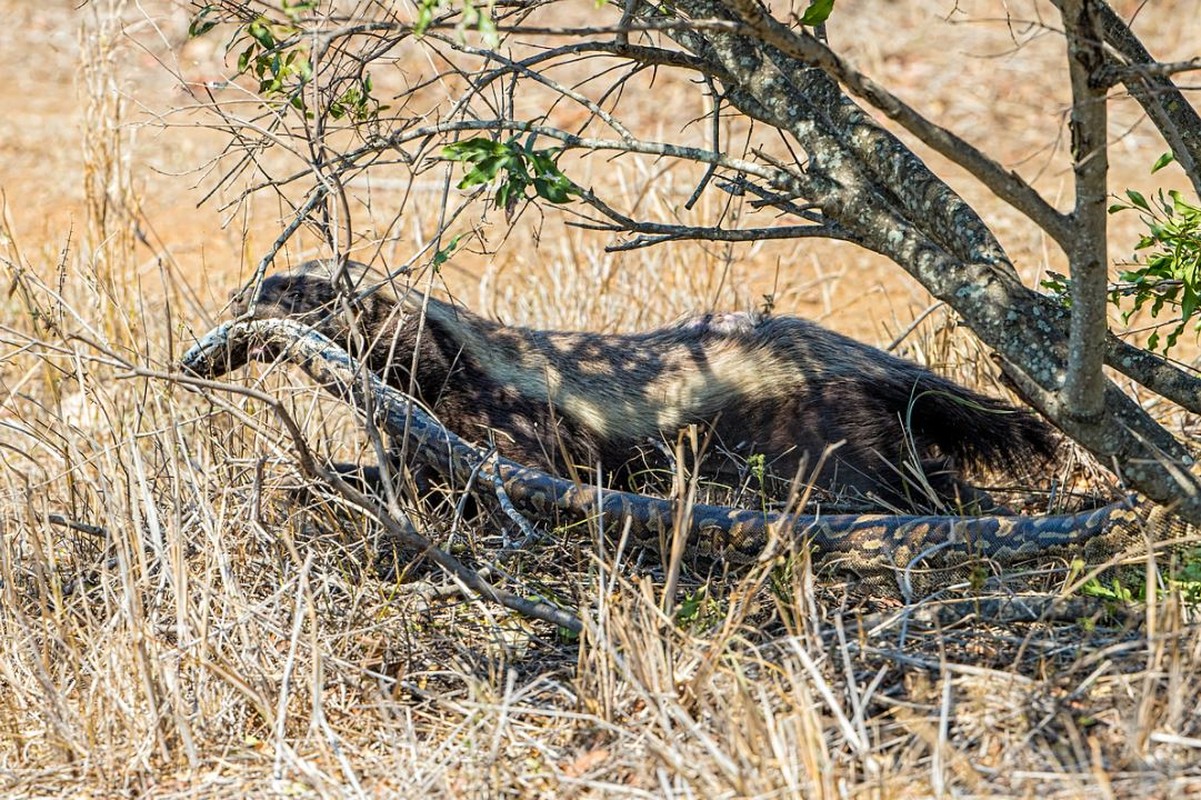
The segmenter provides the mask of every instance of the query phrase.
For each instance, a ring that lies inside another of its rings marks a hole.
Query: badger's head
[[[310,326],[336,342],[346,346],[352,329],[368,330],[387,314],[395,303],[389,292],[377,290],[364,292],[372,287],[367,266],[356,262],[347,262],[346,279],[336,274],[337,263],[329,261],[308,261],[290,271],[271,275],[265,278],[254,298],[253,310],[249,301],[251,286],[233,296],[231,309],[235,316],[244,316],[249,310],[253,319],[290,318]]]

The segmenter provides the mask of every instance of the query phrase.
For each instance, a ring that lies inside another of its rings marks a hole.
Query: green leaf
[[[1107,586],[1097,579],[1093,577],[1080,588],[1083,595],[1124,602],[1129,602],[1132,598],[1132,591],[1127,587],[1122,585],[1117,579],[1113,580],[1111,586]]]
[[[482,137],[476,137],[444,146],[441,152],[444,158],[457,161],[476,161],[489,156],[497,156],[504,155],[510,152],[509,146],[505,143]]]
[[[1181,318],[1186,321],[1191,319],[1197,308],[1198,304],[1198,296],[1193,286],[1186,282],[1181,299]]]
[[[510,167],[511,155],[505,152],[504,154],[486,157],[477,162],[472,174],[478,174],[482,177],[477,183],[489,183],[497,177],[502,170]]]
[[[551,175],[557,175],[561,174],[553,158],[549,155],[549,151],[543,150],[534,150],[528,147],[524,151],[529,159],[536,173]]]
[[[260,16],[247,27],[247,31],[251,37],[257,41],[263,48],[268,50],[273,49],[276,45],[276,41],[268,26],[266,19]]]
[[[1187,220],[1194,219],[1201,210],[1187,202],[1182,193],[1177,190],[1170,190],[1168,194],[1171,199],[1170,207],[1175,215],[1184,218],[1188,224]]]
[[[550,202],[559,204],[569,202],[574,188],[569,180],[561,176],[550,180],[544,179],[537,179],[535,184],[542,182],[542,187],[538,190],[538,194]]]
[[[1175,157],[1173,153],[1169,151],[1160,156],[1152,167],[1151,172],[1153,174],[1175,161]]]
[[[1070,287],[1070,279],[1066,276],[1060,273],[1048,270],[1046,274],[1047,277],[1040,281],[1040,287],[1046,290],[1052,294],[1058,302],[1065,307],[1070,307],[1070,299],[1069,295]]]
[[[701,592],[688,594],[683,602],[679,603],[676,609],[676,622],[681,625],[693,621],[698,617],[702,602]]]
[[[496,204],[509,213],[516,203],[520,195],[514,192],[515,187],[513,181],[506,181],[499,186],[496,193]]]
[[[488,183],[490,179],[482,171],[477,168],[473,168],[467,172],[456,186],[457,189],[464,190]]]
[[[238,56],[238,72],[245,72],[253,55],[257,48],[256,44],[252,43]]]
[[[1142,194],[1134,190],[1127,190],[1126,195],[1134,206],[1147,211],[1151,210],[1149,205]]]
[[[833,10],[834,0],[812,0],[811,4],[805,11],[800,20],[801,24],[808,26],[816,26],[826,22]]]
[[[196,38],[205,34],[217,25],[219,20],[208,19],[218,11],[216,6],[209,4],[202,7],[194,16],[189,25],[188,32],[189,38]]]
[[[454,251],[457,247],[464,234],[459,234],[452,238],[447,246],[437,251],[432,260],[432,265],[435,271],[448,261]]]
[[[564,177],[551,178],[537,177],[533,180],[536,194],[549,202],[559,204],[570,202],[572,192],[574,188],[570,182]]]

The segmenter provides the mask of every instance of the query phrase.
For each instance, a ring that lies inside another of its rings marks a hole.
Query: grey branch
[[[1025,215],[1065,248],[1072,229],[1068,217],[1053,207],[1027,182],[945,127],[933,123],[908,104],[848,64],[824,43],[803,31],[792,30],[763,12],[755,0],[730,0],[725,4],[741,17],[751,31],[764,42],[778,48],[780,52],[820,69],[844,86],[854,95],[864,100],[898,123],[932,149],[961,166],[979,179],[995,194]]]
[[[1194,414],[1201,414],[1201,379],[1177,367],[1164,358],[1123,341],[1111,333],[1106,337],[1105,363],[1145,387]]]
[[[1190,180],[1197,195],[1201,197],[1201,118],[1168,75],[1157,74],[1157,63],[1117,13],[1105,3],[1100,3],[1098,10],[1105,43],[1118,52],[1125,63],[1116,66],[1118,77],[1147,113],[1166,140],[1175,155],[1176,160]]]
[[[582,200],[613,221],[612,223],[572,222],[572,226],[589,229],[643,234],[635,239],[606,247],[608,251],[626,251],[661,243],[666,241],[697,240],[739,242],[750,242],[771,239],[792,239],[806,237],[818,237],[852,241],[858,241],[833,222],[816,222],[812,224],[758,228],[734,229],[711,226],[693,226],[647,222],[630,218],[613,209],[589,190],[580,194]]]
[[[1189,60],[1174,62],[1158,62],[1150,64],[1138,64],[1123,66],[1110,66],[1107,70],[1107,77],[1114,83],[1124,83],[1155,78],[1164,78],[1184,72],[1201,70],[1201,58],[1194,58]]]
[[[1107,212],[1106,207],[1108,164],[1106,87],[1100,76],[1105,60],[1093,0],[1054,0],[1061,13],[1067,38],[1067,53],[1073,100],[1070,122],[1076,198],[1071,237],[1065,248],[1070,264],[1072,310],[1070,315],[1067,370],[1062,391],[1064,411],[1083,419],[1096,420],[1102,414],[1104,403],[1104,380],[1102,369],[1107,328]]]

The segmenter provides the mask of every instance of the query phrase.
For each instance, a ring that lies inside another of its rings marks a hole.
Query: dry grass
[[[377,531],[332,497],[301,493],[291,450],[262,404],[232,395],[191,393],[169,381],[138,376],[132,368],[163,369],[212,318],[243,269],[273,236],[276,210],[252,209],[234,235],[216,234],[211,210],[187,211],[195,194],[145,165],[204,152],[205,134],[175,133],[189,144],[149,159],[137,139],[151,133],[119,124],[138,117],[128,91],[132,75],[153,75],[165,43],[179,45],[180,16],[164,16],[152,31],[135,9],[117,3],[89,6],[78,20],[48,8],[78,39],[24,18],[32,52],[79,63],[83,131],[60,166],[36,175],[12,158],[0,252],[11,286],[0,326],[0,792],[8,796],[682,796],[1178,796],[1201,791],[1201,634],[1176,591],[1114,617],[1087,603],[1041,621],[1013,621],[988,603],[949,604],[967,589],[906,609],[856,598],[853,586],[816,584],[801,563],[738,575],[689,574],[675,597],[665,598],[656,557],[621,551],[591,530],[570,530],[497,567],[516,591],[555,599],[585,611],[589,626],[578,640],[450,593],[428,595],[376,576]],[[844,247],[670,248],[621,256],[602,254],[603,240],[546,220],[538,249],[513,243],[484,258],[465,257],[446,280],[468,303],[516,322],[608,328],[650,325],[708,305],[753,305],[770,292],[779,306],[886,343],[927,305],[925,296]],[[942,33],[918,13],[925,3],[848,2],[845,18],[864,26],[863,64],[878,75],[914,70],[913,92],[957,121],[984,111],[1007,123],[1007,108],[986,98],[963,103],[939,87],[913,41]],[[285,398],[320,453],[359,455],[368,447],[352,418],[284,372],[254,384]],[[938,312],[900,348],[977,386],[991,381],[988,360]],[[669,207],[692,186],[639,165],[619,174],[627,195]],[[454,552],[476,565],[493,562],[501,534],[492,521],[454,531]],[[981,201],[1035,275],[1043,248],[997,206]],[[1023,128],[1006,157],[1018,158],[1054,139],[1053,100],[1048,128]],[[1196,16],[1183,0],[1158,40],[1170,52]],[[1136,147],[1124,181],[1142,175],[1158,151]],[[1023,102],[1038,89],[1017,79],[988,85]],[[194,43],[182,47],[184,68],[203,72],[212,65]],[[447,514],[417,517],[436,538],[451,537]],[[133,23],[141,48],[115,34],[117,17]],[[47,122],[42,139],[19,140],[34,152],[63,128]],[[1050,572],[1037,585],[1054,588],[1064,575]],[[420,569],[413,578],[437,584],[442,577]]]

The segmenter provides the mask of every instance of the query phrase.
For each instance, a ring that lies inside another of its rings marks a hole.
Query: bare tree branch
[[[606,230],[616,233],[635,233],[647,235],[634,240],[611,246],[607,249],[611,251],[624,251],[652,245],[667,241],[698,240],[737,242],[750,242],[768,239],[818,237],[852,241],[857,240],[833,223],[821,223],[763,228],[730,229],[717,226],[691,226],[639,221],[622,214],[605,203],[590,190],[579,195],[583,201],[613,221],[610,225],[585,222],[572,222],[567,224],[585,229]]]
[[[1201,414],[1201,378],[1188,374],[1160,356],[1124,342],[1111,333],[1106,337],[1106,364],[1145,387],[1195,414]]]
[[[1103,410],[1104,378],[1101,371],[1107,327],[1107,213],[1106,209],[1108,168],[1106,87],[1101,78],[1104,56],[1092,0],[1054,0],[1062,15],[1067,39],[1068,62],[1073,99],[1070,122],[1076,198],[1071,237],[1066,247],[1072,279],[1070,289],[1071,306],[1067,368],[1062,391],[1064,408],[1070,413],[1084,419],[1098,420]]]
[[[1105,3],[1099,3],[1098,8],[1104,41],[1120,54],[1129,67],[1150,68],[1148,72],[1129,71],[1118,67],[1122,82],[1148,114],[1167,141],[1180,165],[1191,182],[1195,193],[1201,198],[1201,117],[1168,76],[1154,74],[1157,63],[1117,13]]]
[[[1174,62],[1158,62],[1151,64],[1140,64],[1124,66],[1110,66],[1106,71],[1107,79],[1113,83],[1126,83],[1134,81],[1144,81],[1151,78],[1164,78],[1184,72],[1201,70],[1201,58],[1194,58],[1189,60]]]
[[[1026,215],[1063,247],[1072,233],[1069,218],[1049,204],[1016,173],[1008,170],[953,132],[931,122],[906,103],[848,64],[824,43],[803,31],[792,30],[768,15],[755,0],[730,0],[725,4],[746,23],[748,29],[764,42],[805,64],[818,67],[849,90],[894,120],[932,149],[968,170],[998,196]]]

